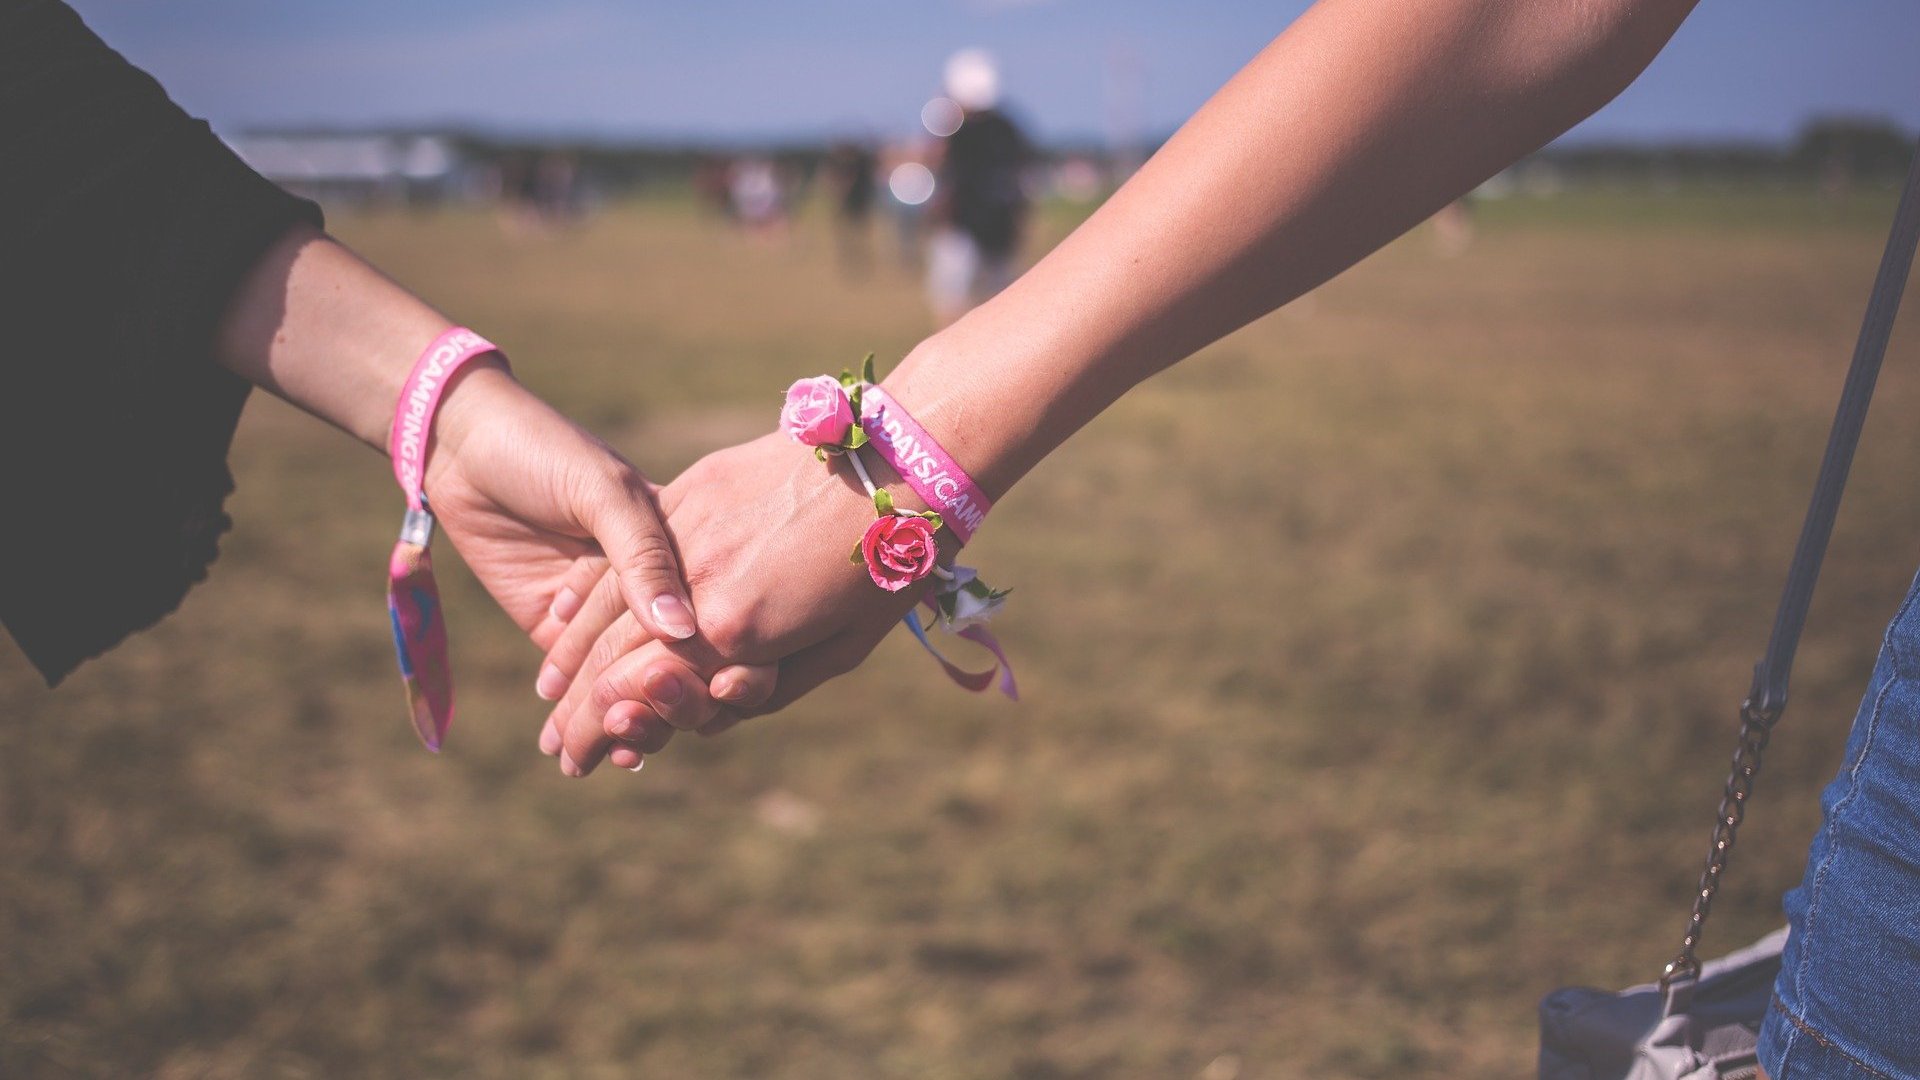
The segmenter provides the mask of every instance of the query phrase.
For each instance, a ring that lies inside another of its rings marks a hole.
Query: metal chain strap
[[[1761,709],[1750,698],[1741,707],[1737,744],[1719,807],[1705,864],[1696,890],[1691,915],[1679,954],[1666,965],[1659,984],[1664,992],[1677,979],[1698,977],[1701,966],[1696,954],[1704,927],[1736,839],[1772,729],[1783,711],[1777,707]]]
[[[1910,159],[1908,173],[1874,283],[1801,535],[1797,544],[1766,652],[1755,669],[1753,685],[1741,708],[1738,742],[1680,953],[1665,968],[1659,984],[1664,992],[1677,982],[1697,979],[1702,969],[1696,951],[1746,809],[1770,734],[1785,708],[1792,662],[1881,364],[1920,239],[1920,149]],[[1668,996],[1668,1009],[1675,1008],[1675,998]]]

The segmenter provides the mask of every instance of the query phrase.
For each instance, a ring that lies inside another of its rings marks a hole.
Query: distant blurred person
[[[830,197],[833,201],[836,247],[842,272],[850,276],[863,276],[871,268],[871,219],[878,188],[878,158],[872,147],[861,140],[836,143],[830,151],[826,162]]]
[[[888,143],[882,151],[879,168],[886,179],[887,201],[891,214],[897,263],[902,270],[910,274],[919,274],[923,267],[923,241],[928,200],[932,197],[934,178],[928,163],[935,159],[930,140],[911,139]]]
[[[772,236],[783,232],[786,222],[785,191],[773,162],[764,158],[748,158],[736,162],[731,172],[729,193],[734,217],[747,230],[757,235]]]
[[[576,218],[579,207],[577,195],[577,165],[573,156],[561,151],[539,152],[529,150],[515,153],[508,158],[501,170],[501,218],[503,226],[511,233],[542,233],[568,224]]]
[[[578,163],[573,155],[562,151],[554,151],[542,155],[535,170],[533,189],[533,206],[541,221],[549,226],[565,225],[576,219],[581,210]]]
[[[703,155],[696,165],[692,179],[692,185],[696,199],[701,205],[721,218],[731,220],[733,216],[732,194],[732,162],[725,157],[714,155]]]
[[[961,111],[960,125],[939,143],[934,195],[929,215],[935,226],[927,249],[927,292],[936,321],[943,327],[1002,289],[1013,280],[1015,257],[1023,238],[1028,208],[1023,176],[1032,156],[1029,142],[1017,126],[999,109],[1000,79],[995,61],[985,51],[970,49],[953,54],[945,67],[945,94]]]

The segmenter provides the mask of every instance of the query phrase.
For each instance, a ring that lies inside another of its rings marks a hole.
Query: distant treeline
[[[1569,181],[1772,180],[1832,181],[1837,178],[1862,181],[1896,179],[1903,174],[1914,147],[1914,135],[1886,119],[1838,117],[1810,120],[1794,139],[1784,144],[1740,141],[1621,142],[1554,144],[1534,155],[1531,162],[1552,166]],[[720,159],[746,156],[769,158],[785,169],[810,175],[832,148],[828,141],[797,141],[750,146],[544,141],[463,136],[456,139],[472,160],[507,164],[517,158],[562,152],[576,162],[582,174],[604,188],[625,189],[686,182],[705,164]],[[1044,155],[1055,162],[1073,159],[1106,163],[1113,155],[1101,145],[1068,145],[1043,148]],[[1138,161],[1140,149],[1126,155]]]
[[[1535,155],[1531,164],[1551,166],[1568,181],[1672,182],[1687,181],[1798,180],[1831,184],[1896,180],[1903,175],[1914,148],[1914,136],[1890,121],[1868,118],[1827,118],[1810,121],[1793,141],[1784,145],[1745,142],[1593,143],[1549,147]]]
[[[456,135],[452,139],[468,162],[497,167],[510,174],[526,169],[539,160],[563,157],[573,163],[583,181],[601,192],[633,192],[653,188],[689,186],[701,170],[718,161],[747,157],[770,159],[783,170],[809,178],[831,150],[831,144],[799,141],[750,146],[718,146],[689,143],[618,143],[609,141],[512,139],[503,137]]]
[[[628,194],[695,188],[745,158],[769,163],[794,196],[805,192],[829,155],[842,144],[826,139],[725,143],[623,141],[394,130],[349,132],[282,130],[241,134],[231,141],[249,162],[276,181],[317,197],[362,201],[535,197],[544,187],[558,187],[570,203]],[[1783,144],[1748,142],[1596,143],[1554,144],[1517,166],[1499,184],[1540,191],[1594,184],[1758,183],[1815,183],[1837,191],[1852,185],[1891,182],[1902,174],[1913,148],[1912,135],[1890,121],[1870,118],[1822,118],[1807,123],[1795,139]],[[1083,177],[1095,176],[1097,190],[1109,190],[1158,146],[1151,142],[1119,152],[1094,143],[1044,145],[1036,182],[1046,191],[1059,176],[1083,179],[1059,189],[1089,191]],[[911,158],[909,143],[889,149]]]

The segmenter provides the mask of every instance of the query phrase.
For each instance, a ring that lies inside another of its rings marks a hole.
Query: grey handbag
[[[1545,997],[1540,1006],[1541,1042],[1539,1073],[1542,1080],[1673,1080],[1740,1080],[1757,1075],[1756,1041],[1760,1022],[1767,1008],[1787,933],[1784,926],[1743,950],[1702,965],[1696,979],[1674,983],[1665,992],[1654,982],[1615,993],[1583,987],[1562,988]]]
[[[1784,928],[1729,956],[1703,964],[1694,955],[1745,811],[1771,730],[1784,711],[1792,661],[1920,235],[1920,152],[1915,152],[1897,209],[1767,648],[1740,711],[1738,740],[1680,953],[1666,967],[1659,982],[1616,992],[1563,987],[1540,1002],[1540,1080],[1742,1080],[1759,1075],[1756,1044],[1788,931]]]

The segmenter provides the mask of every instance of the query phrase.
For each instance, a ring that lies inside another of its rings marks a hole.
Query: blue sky
[[[944,57],[959,46],[986,46],[1000,58],[1009,97],[1044,138],[1100,136],[1113,128],[1115,71],[1137,71],[1128,113],[1144,131],[1168,131],[1306,6],[1305,0],[694,0],[616,3],[610,0],[71,0],[101,36],[161,80],[185,106],[225,130],[274,125],[446,125],[525,133],[733,138],[846,131],[888,134],[906,130],[933,89]],[[1573,133],[1575,139],[1696,137],[1785,138],[1811,113],[1872,113],[1920,129],[1920,0],[1704,0],[1674,42],[1632,89]]]

